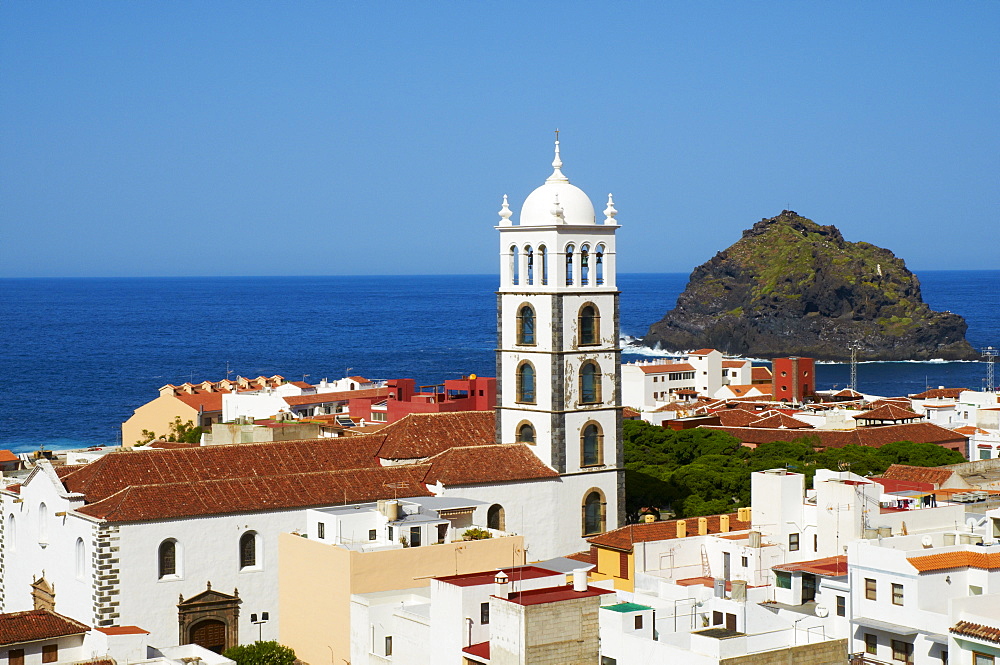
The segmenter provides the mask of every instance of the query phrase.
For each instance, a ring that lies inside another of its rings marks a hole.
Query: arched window
[[[599,343],[600,331],[600,317],[596,306],[588,303],[581,308],[578,315],[579,345],[594,345]]]
[[[605,250],[604,244],[597,246],[594,257],[596,278],[594,282],[598,285],[604,285],[604,273],[603,258]]]
[[[590,250],[589,245],[585,244],[581,246],[580,276],[582,285],[589,285],[589,280],[590,269],[589,262],[589,256]]]
[[[533,426],[529,423],[526,422],[519,425],[517,432],[517,441],[523,443],[531,445],[535,444],[535,431]]]
[[[547,253],[546,247],[542,245],[538,249],[538,256],[540,264],[541,276],[541,285],[548,285]]]
[[[239,541],[239,560],[241,569],[257,566],[257,534],[253,531],[248,531],[242,535]]]
[[[4,546],[9,551],[16,551],[17,539],[15,515],[11,513],[7,518],[4,537]]]
[[[589,491],[585,496],[582,508],[583,516],[583,535],[586,536],[602,533],[605,529],[605,504],[604,497],[600,490],[595,488]]]
[[[494,504],[488,509],[487,520],[487,527],[494,530],[503,531],[505,530],[505,516],[503,507],[498,504]]]
[[[47,506],[44,502],[39,504],[37,517],[38,525],[38,541],[43,544],[48,542],[48,528],[49,514]]]
[[[511,282],[514,286],[519,284],[520,270],[518,249],[515,245],[510,248],[511,254]]]
[[[518,367],[517,374],[517,397],[516,401],[520,403],[529,403],[534,404],[536,400],[535,385],[535,371],[530,362],[525,361]]]
[[[526,285],[533,285],[534,281],[534,253],[530,245],[524,248],[526,263]]]
[[[601,402],[601,397],[600,370],[596,363],[592,361],[588,361],[581,366],[580,375],[580,401],[587,404]]]
[[[174,539],[163,540],[159,547],[158,554],[158,575],[161,579],[168,576],[173,576],[177,574],[177,543]]]
[[[566,247],[565,253],[566,261],[566,269],[565,273],[567,286],[573,286],[573,271],[574,253],[575,249],[573,245],[571,244]]]
[[[581,466],[593,466],[602,464],[603,460],[603,436],[600,427],[595,423],[588,423],[584,428],[581,435]]]
[[[86,571],[86,552],[84,542],[82,538],[77,538],[75,545],[75,573],[77,579],[83,579]]]
[[[536,343],[535,338],[535,313],[533,309],[529,304],[523,304],[518,311],[517,343],[523,345],[533,345]]]

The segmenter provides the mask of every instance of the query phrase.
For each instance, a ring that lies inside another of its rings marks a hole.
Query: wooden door
[[[226,626],[222,621],[214,620],[205,620],[195,624],[190,630],[190,643],[197,644],[211,651],[222,654],[226,647]]]

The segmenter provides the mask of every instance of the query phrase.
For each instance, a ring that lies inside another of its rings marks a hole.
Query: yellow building
[[[427,587],[432,577],[471,573],[525,564],[524,542],[522,536],[505,536],[473,541],[463,541],[387,550],[362,552],[292,534],[282,534],[279,538],[279,578],[280,642],[294,649],[298,658],[307,663],[350,663],[350,603],[352,594]]]

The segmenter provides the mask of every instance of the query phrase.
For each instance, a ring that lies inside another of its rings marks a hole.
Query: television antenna
[[[994,363],[997,356],[1000,355],[1000,350],[991,346],[986,346],[981,351],[982,355],[987,365],[986,368],[986,392],[994,392],[996,387],[994,381]]]

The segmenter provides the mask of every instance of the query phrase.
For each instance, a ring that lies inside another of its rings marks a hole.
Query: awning
[[[893,633],[900,636],[913,636],[921,632],[916,629],[911,627],[870,618],[862,617],[855,617],[852,621],[852,623],[862,626]]]

